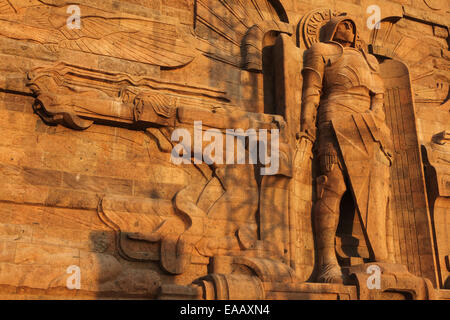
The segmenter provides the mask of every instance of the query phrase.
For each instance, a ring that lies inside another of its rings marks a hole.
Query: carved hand
[[[316,135],[316,131],[315,118],[314,114],[316,110],[315,104],[310,102],[305,102],[307,103],[303,103],[303,113],[301,117],[300,124],[300,128],[302,132],[303,132],[313,140],[315,139]]]
[[[314,119],[302,119],[301,124],[301,131],[305,133],[313,140],[315,140],[316,134],[316,128],[315,124]]]

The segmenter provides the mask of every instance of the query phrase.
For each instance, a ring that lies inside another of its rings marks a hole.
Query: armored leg
[[[340,202],[343,195],[346,190],[346,185],[342,171],[337,164],[336,165],[327,166],[329,170],[321,170],[327,173],[317,178],[318,199],[314,206],[313,213],[317,247],[319,272],[317,277],[318,282],[339,283],[343,283],[342,274],[336,257],[335,248],[335,237],[339,219]]]

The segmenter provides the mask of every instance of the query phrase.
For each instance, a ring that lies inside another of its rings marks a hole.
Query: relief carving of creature
[[[119,252],[125,259],[137,261],[160,261],[162,268],[172,274],[180,274],[185,273],[195,257],[197,261],[220,254],[242,255],[243,250],[250,250],[250,256],[259,256],[264,249],[267,256],[270,249],[258,240],[257,228],[258,192],[257,182],[252,165],[215,165],[209,168],[202,165],[201,169],[207,178],[207,183],[202,186],[197,183],[188,186],[178,191],[171,202],[152,198],[151,212],[144,210],[147,214],[133,214],[129,205],[128,212],[115,208],[113,197],[105,197],[99,205],[99,215],[103,221],[117,231]],[[139,225],[132,232],[128,226],[130,214],[134,216]],[[154,251],[159,247],[159,254],[155,256]]]

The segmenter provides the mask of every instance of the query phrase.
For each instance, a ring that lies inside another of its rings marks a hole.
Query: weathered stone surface
[[[448,2],[443,0],[269,0],[148,0],[79,0],[68,14],[72,1],[0,0],[0,299],[129,299],[450,299],[450,218],[450,93],[449,15]],[[80,289],[68,289],[69,267],[81,268]],[[366,287],[369,267],[379,271],[381,286],[372,291]],[[368,7],[381,10],[379,28],[372,28]],[[239,142],[233,140],[240,131],[249,135]],[[182,165],[175,161],[183,153]],[[275,165],[275,173],[264,175]]]

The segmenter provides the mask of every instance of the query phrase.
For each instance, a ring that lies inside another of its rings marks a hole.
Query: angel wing
[[[3,14],[12,14],[16,13],[16,10],[12,5],[9,0],[0,0],[0,13]]]
[[[182,31],[175,23],[160,22],[119,12],[111,13],[79,4],[80,12],[80,29],[69,29],[67,22],[71,15],[67,10],[68,6],[55,7],[39,2],[39,5],[23,8],[13,3],[21,0],[0,0],[0,34],[9,38],[33,41],[56,48],[60,48],[113,57],[170,68],[184,66],[193,60],[195,56],[195,49],[190,45],[189,41],[192,37],[187,30]]]
[[[207,57],[241,68],[261,71],[262,49],[264,35],[272,31],[292,34],[294,28],[288,24],[288,19],[285,11],[279,0],[196,0],[195,33],[199,41],[197,47]]]
[[[392,132],[394,153],[394,162],[391,168],[392,200],[391,204],[393,228],[394,247],[396,262],[407,265],[410,272],[418,276],[425,277],[433,281],[436,277],[433,264],[434,257],[429,210],[426,195],[425,180],[416,124],[410,76],[408,68],[405,64],[397,60],[387,60],[380,65],[380,71],[386,88],[385,97],[386,121]]]

